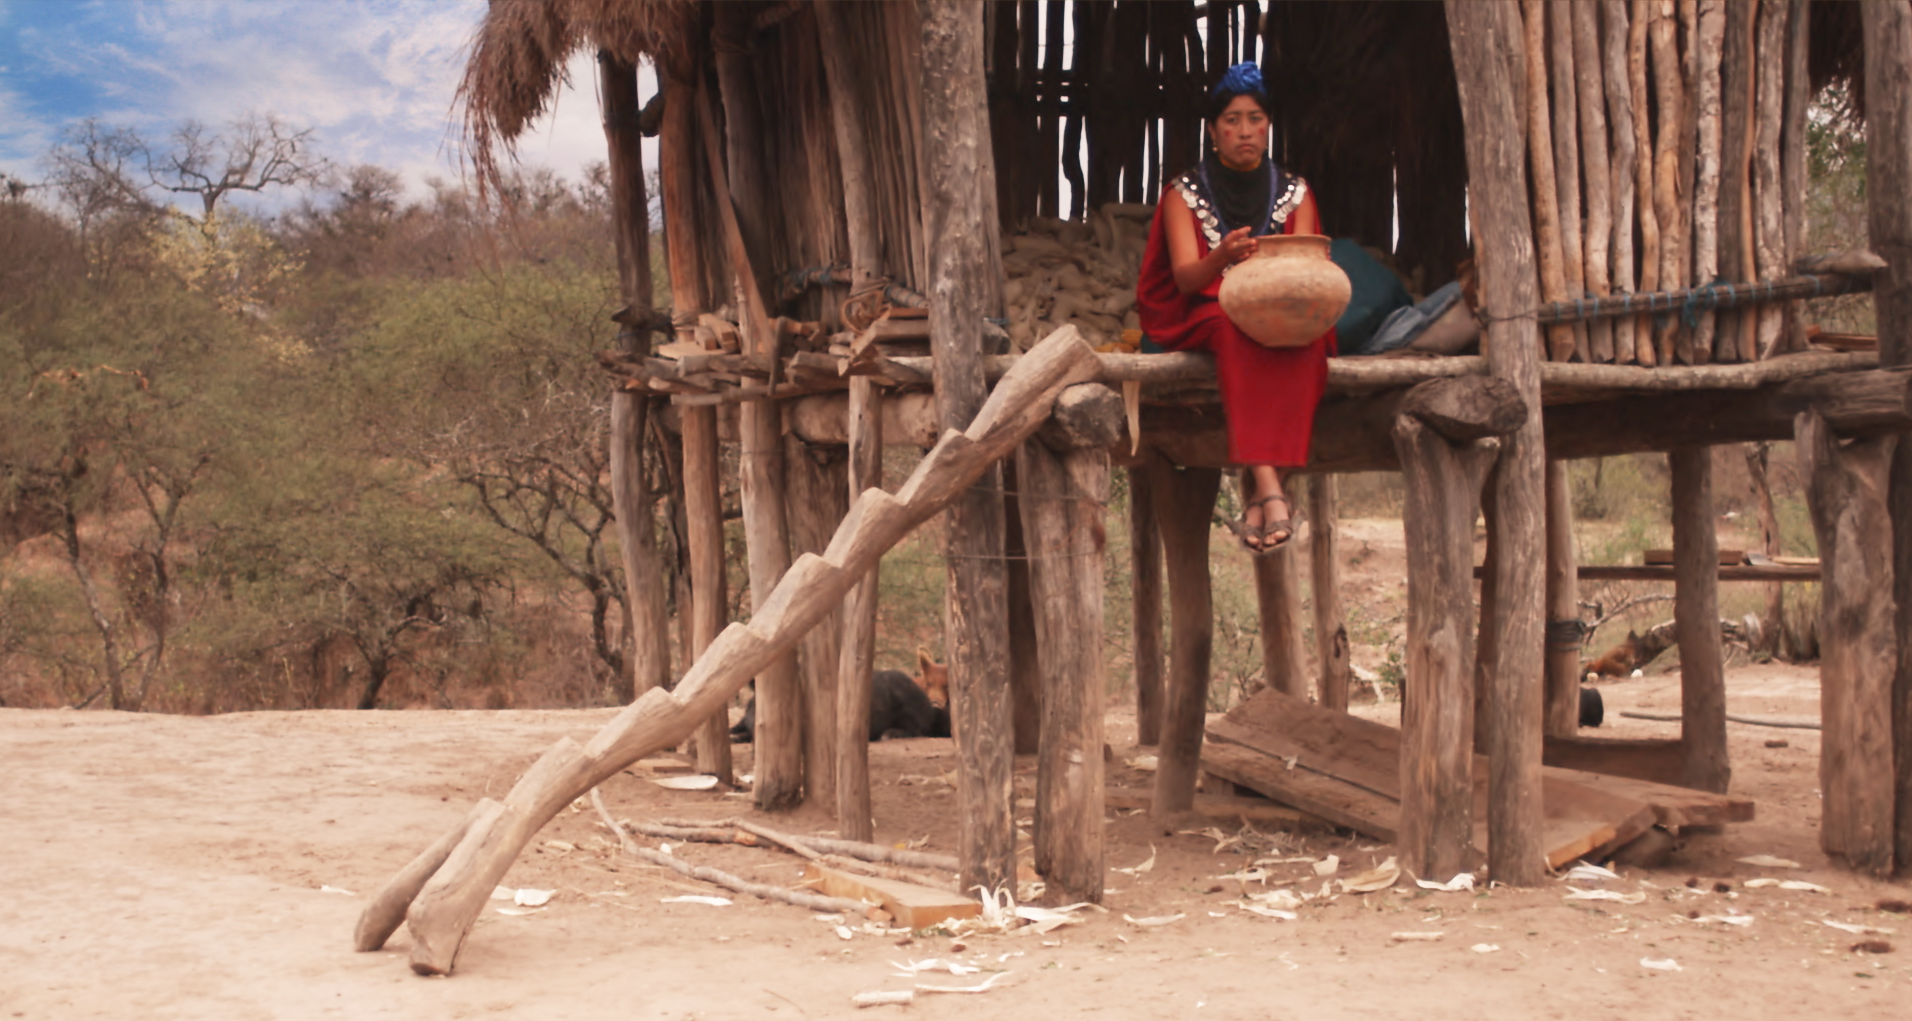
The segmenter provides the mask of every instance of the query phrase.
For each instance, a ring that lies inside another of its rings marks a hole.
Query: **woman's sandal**
[[[1247,524],[1245,507],[1242,520],[1238,523],[1230,522],[1229,526],[1243,546],[1253,556],[1265,556],[1278,550],[1294,537],[1294,525],[1289,518],[1266,520],[1258,527]],[[1293,503],[1283,494],[1273,494],[1250,501],[1246,507],[1264,507],[1269,503],[1279,501],[1292,513]],[[1281,533],[1280,538],[1270,542],[1268,537],[1275,533]]]

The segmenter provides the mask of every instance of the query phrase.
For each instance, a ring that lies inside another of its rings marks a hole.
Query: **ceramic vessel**
[[[1330,258],[1330,239],[1319,235],[1275,235],[1258,238],[1258,253],[1229,270],[1217,294],[1225,314],[1246,334],[1267,348],[1305,347],[1335,324],[1350,301],[1351,287],[1348,277]]]

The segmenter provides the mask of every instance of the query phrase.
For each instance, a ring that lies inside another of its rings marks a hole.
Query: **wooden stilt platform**
[[[1264,690],[1209,727],[1201,765],[1205,771],[1342,826],[1384,840],[1395,840],[1400,812],[1399,729],[1320,707],[1273,690]],[[1549,766],[1543,772],[1546,813],[1542,829],[1548,867],[1559,868],[1575,860],[1614,850],[1654,826],[1716,825],[1751,820],[1755,809],[1752,801],[1641,780]],[[1484,855],[1486,844],[1486,760],[1475,757],[1475,852]]]

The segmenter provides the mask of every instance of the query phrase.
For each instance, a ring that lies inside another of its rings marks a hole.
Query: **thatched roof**
[[[644,58],[668,65],[685,59],[702,9],[694,0],[494,0],[476,34],[455,103],[462,108],[467,151],[483,181],[495,179],[499,151],[507,151],[529,124],[546,111],[564,78],[566,60],[581,49],[602,50],[631,65]]]

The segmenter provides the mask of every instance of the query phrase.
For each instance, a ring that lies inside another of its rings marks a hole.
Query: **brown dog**
[[[939,709],[948,710],[950,703],[948,670],[946,664],[939,664],[934,661],[927,647],[919,646],[917,651],[918,661],[918,673],[914,680],[927,694],[932,704]]]

